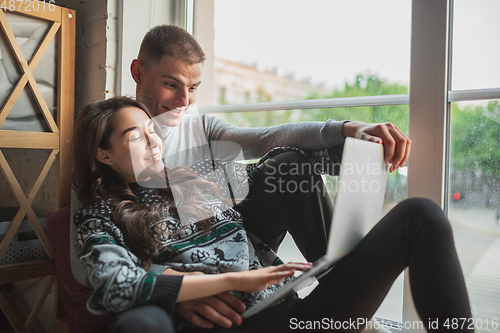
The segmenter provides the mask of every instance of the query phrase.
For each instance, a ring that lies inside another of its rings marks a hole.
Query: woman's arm
[[[78,256],[81,262],[85,266],[87,273],[87,281],[94,291],[88,303],[88,308],[92,313],[99,314],[106,312],[120,312],[137,305],[148,304],[156,304],[168,311],[173,311],[176,303],[178,291],[182,282],[182,277],[176,276],[164,276],[157,272],[148,272],[140,267],[140,261],[125,245],[121,232],[111,220],[112,207],[101,201],[83,208],[76,213],[74,218],[79,241],[79,251]]]
[[[225,141],[237,143],[242,149],[245,159],[252,159],[261,157],[270,150],[276,147],[296,147],[305,150],[319,150],[343,144],[345,138],[342,131],[343,121],[339,121],[329,120],[325,122],[312,122],[288,123],[270,127],[248,128],[239,127],[225,122],[215,117],[205,116],[205,130],[209,141]]]
[[[284,279],[292,276],[297,271],[304,271],[311,267],[311,263],[289,263],[276,266],[271,266],[255,270],[224,273],[215,275],[209,274],[188,274],[184,275],[178,295],[177,302],[181,302],[219,294],[226,291],[236,290],[246,292],[257,292],[280,282]],[[164,274],[169,274],[168,269]]]

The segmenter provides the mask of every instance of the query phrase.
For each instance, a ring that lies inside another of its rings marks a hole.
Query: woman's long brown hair
[[[157,229],[156,221],[164,215],[166,209],[177,216],[180,208],[194,218],[204,215],[204,210],[201,206],[199,189],[204,188],[221,198],[219,189],[212,183],[201,178],[189,168],[180,167],[169,171],[170,178],[165,171],[165,179],[174,179],[167,188],[157,190],[156,194],[162,198],[161,203],[154,205],[149,205],[140,201],[131,189],[129,184],[108,166],[100,162],[96,158],[98,148],[105,150],[110,150],[110,138],[115,128],[113,119],[116,113],[125,107],[136,107],[142,110],[151,118],[150,114],[143,104],[133,99],[125,97],[117,97],[87,105],[78,115],[75,125],[73,144],[73,162],[72,185],[82,203],[90,203],[101,199],[114,204],[113,221],[122,232],[125,242],[132,252],[140,259],[144,268],[149,269],[152,262],[152,258],[158,254],[162,247],[160,240],[153,234]],[[208,231],[210,227],[210,219],[204,219],[200,223],[204,230]],[[173,192],[177,199],[175,203]]]

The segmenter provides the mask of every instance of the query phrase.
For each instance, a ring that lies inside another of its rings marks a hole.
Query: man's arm
[[[294,147],[306,150],[318,150],[338,146],[343,144],[345,137],[351,137],[380,143],[384,145],[385,161],[392,164],[391,172],[404,165],[409,157],[411,145],[411,140],[395,126],[390,123],[372,123],[327,120],[326,122],[309,122],[291,123],[264,128],[242,128],[226,123],[219,119],[205,115],[205,130],[209,141],[228,141],[237,143],[242,147],[245,158],[250,159],[259,158],[268,151],[276,147]]]
[[[345,138],[342,133],[342,129],[343,121],[339,121],[329,120],[325,122],[311,122],[289,123],[270,127],[250,128],[242,128],[226,123],[219,119],[205,115],[205,130],[209,141],[225,141],[234,142],[241,146],[246,159],[252,159],[261,157],[270,150],[276,147],[294,147],[306,150],[317,150],[343,144]]]

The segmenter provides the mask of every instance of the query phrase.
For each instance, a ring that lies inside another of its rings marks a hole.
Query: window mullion
[[[408,197],[425,197],[434,200],[443,207],[444,201],[445,168],[447,121],[448,66],[449,16],[450,0],[412,0],[412,26],[410,72],[410,95],[409,134],[412,141],[412,152],[409,159],[408,180]],[[408,274],[406,274],[403,319],[406,324],[420,321],[414,307],[410,292]],[[405,332],[417,332],[424,331],[411,328]]]

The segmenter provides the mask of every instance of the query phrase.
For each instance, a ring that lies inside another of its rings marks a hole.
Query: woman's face
[[[155,130],[154,123],[143,110],[135,107],[125,107],[116,113],[113,120],[114,126],[114,130],[110,138],[111,149],[107,150],[99,149],[96,158],[101,162],[108,165],[128,182],[144,181],[161,171],[164,167],[161,155],[161,140]]]

